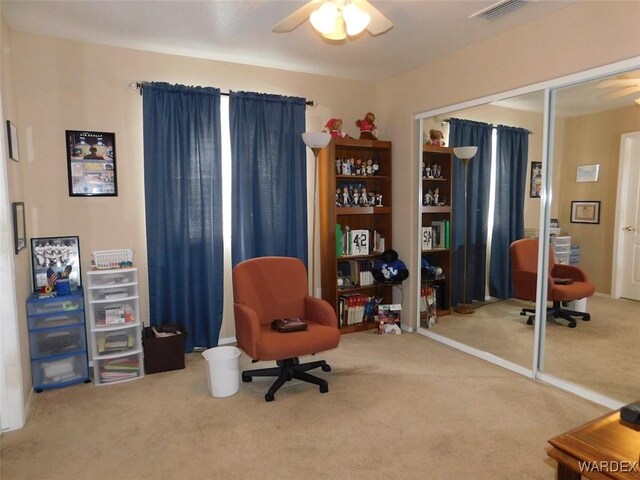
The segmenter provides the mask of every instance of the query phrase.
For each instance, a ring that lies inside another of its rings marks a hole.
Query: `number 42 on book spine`
[[[361,229],[356,230],[351,230],[350,234],[349,255],[369,255],[369,230]]]

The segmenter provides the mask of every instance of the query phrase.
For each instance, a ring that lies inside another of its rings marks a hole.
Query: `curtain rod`
[[[133,90],[140,90],[140,95],[142,95],[142,90],[144,86],[144,85],[149,82],[141,81],[137,81],[139,82],[130,82],[129,87]],[[313,100],[305,100],[305,104],[308,106],[313,106],[315,105]],[[220,92],[221,95],[225,96],[229,96],[229,92]]]
[[[450,121],[450,119],[444,119],[443,118],[442,123],[449,123]],[[533,131],[528,130],[523,128],[523,129],[527,131],[529,135],[530,134],[533,134]],[[488,124],[495,128],[496,128],[499,126],[494,124]],[[523,127],[511,127],[514,128],[521,128]]]

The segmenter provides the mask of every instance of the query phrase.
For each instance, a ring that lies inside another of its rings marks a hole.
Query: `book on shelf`
[[[444,221],[439,220],[435,220],[431,222],[432,232],[432,248],[444,248],[444,234],[445,228]]]
[[[378,230],[356,229],[352,229],[348,226],[343,226],[336,223],[336,253],[338,257],[366,255],[378,253],[382,253],[385,250],[384,237]]]
[[[361,323],[374,316],[375,308],[382,299],[374,296],[369,296],[357,293],[340,295],[338,302],[338,317],[339,327]]]
[[[450,221],[445,219],[444,224],[444,247],[445,249],[449,249],[451,247],[450,242],[450,235],[451,237],[450,229]]]
[[[421,287],[420,308],[421,313],[425,314],[426,318],[423,323],[426,328],[429,328],[437,324],[437,309],[436,288],[426,285]]]

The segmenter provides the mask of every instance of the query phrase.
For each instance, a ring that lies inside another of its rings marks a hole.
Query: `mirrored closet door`
[[[556,219],[562,246],[556,248],[554,261],[580,267],[596,292],[587,298],[566,303],[566,308],[588,313],[590,320],[584,321],[576,314],[576,328],[568,328],[565,319],[549,320],[544,327],[544,353],[541,370],[545,373],[626,403],[640,399],[640,253],[639,211],[640,187],[640,70],[632,70],[559,88],[552,92],[553,135],[554,143],[552,163],[554,176],[551,200],[551,217]]]

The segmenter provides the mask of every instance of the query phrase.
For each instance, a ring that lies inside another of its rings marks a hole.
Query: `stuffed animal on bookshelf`
[[[350,138],[342,129],[343,123],[341,119],[331,118],[325,125],[325,129],[322,131],[330,133],[332,138]]]
[[[444,136],[442,132],[442,131],[435,129],[431,129],[429,132],[429,138],[426,142],[426,144],[430,145],[445,146]]]
[[[359,119],[355,121],[356,126],[360,128],[360,139],[364,139],[377,140],[377,128],[375,124],[375,115],[371,112],[367,112],[363,119]]]
[[[403,261],[398,258],[398,253],[394,250],[390,249],[384,251],[381,255],[379,261],[376,261],[372,270],[372,274],[375,280],[379,283],[388,283],[395,284],[400,283],[408,278],[409,272]]]

